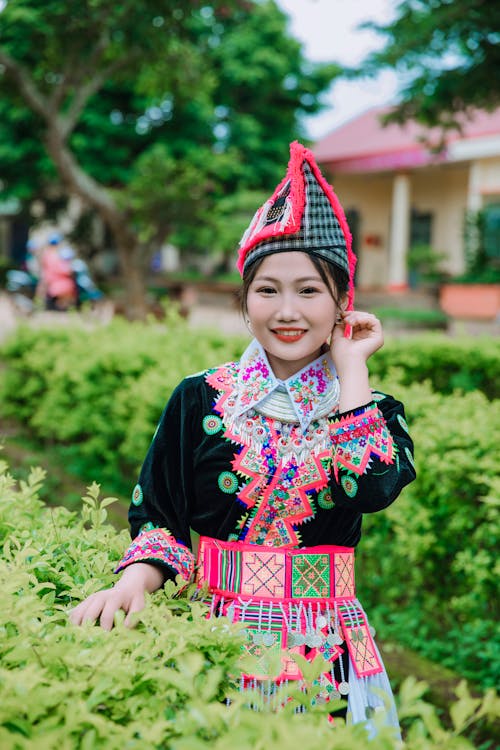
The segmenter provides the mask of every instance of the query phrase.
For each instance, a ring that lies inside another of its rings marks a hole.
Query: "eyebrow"
[[[293,280],[294,282],[299,283],[314,282],[318,282],[324,283],[320,276],[310,276],[298,278]],[[253,281],[258,281],[260,282],[264,281],[273,282],[279,282],[282,280],[274,277],[257,275],[256,276]]]

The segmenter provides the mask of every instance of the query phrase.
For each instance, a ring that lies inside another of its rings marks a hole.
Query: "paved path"
[[[79,314],[74,312],[66,313],[57,312],[37,311],[30,315],[23,314],[16,310],[10,298],[5,294],[0,292],[0,343],[8,337],[20,323],[27,322],[34,327],[55,327],[67,325],[69,322],[87,327],[108,323],[112,317],[112,309],[104,307],[98,314],[92,312]],[[197,304],[192,308],[189,318],[189,326],[195,328],[207,328],[214,329],[229,335],[248,335],[243,319],[238,310],[227,306],[216,306],[209,304]]]

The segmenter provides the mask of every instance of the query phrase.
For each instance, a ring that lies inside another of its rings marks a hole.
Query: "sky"
[[[277,4],[290,18],[289,32],[304,44],[304,55],[310,61],[332,61],[356,66],[368,52],[382,47],[383,39],[371,31],[357,29],[358,24],[368,20],[387,22],[392,18],[397,0],[276,0]],[[319,114],[306,120],[307,135],[312,139],[321,138],[332,130],[373,106],[390,103],[396,99],[397,79],[393,72],[387,71],[373,79],[362,79],[358,81],[340,81],[334,84],[330,92],[323,97],[327,107]]]

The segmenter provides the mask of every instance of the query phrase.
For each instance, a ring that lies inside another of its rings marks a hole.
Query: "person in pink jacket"
[[[71,249],[62,245],[60,235],[55,234],[50,237],[41,257],[41,267],[40,292],[45,298],[46,308],[50,310],[66,310],[77,302],[77,290],[71,260]]]

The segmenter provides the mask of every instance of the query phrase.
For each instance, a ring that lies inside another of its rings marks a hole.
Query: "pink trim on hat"
[[[302,218],[305,206],[305,180],[302,170],[302,166],[304,158],[305,147],[295,141],[290,146],[290,157],[286,175],[283,180],[279,183],[270,199],[257,211],[248,232],[248,239],[240,246],[237,267],[242,276],[244,263],[247,253],[260,242],[278,235],[294,234],[300,230]],[[254,234],[254,227],[258,227],[259,221],[264,210],[275,201],[286,184],[291,180],[290,199],[293,209],[285,226],[281,226],[278,233],[276,224],[271,224],[263,227]]]

